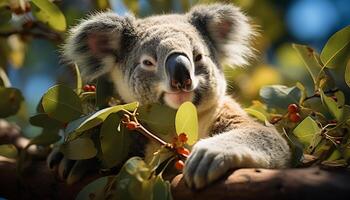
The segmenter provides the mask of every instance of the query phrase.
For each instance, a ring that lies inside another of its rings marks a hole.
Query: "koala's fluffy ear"
[[[84,20],[75,27],[70,30],[70,34],[65,45],[64,44],[63,51],[64,58],[67,61],[78,64],[85,79],[90,80],[95,78],[109,71],[110,68],[120,61],[121,61],[134,41],[135,33],[133,23],[134,19],[131,17],[122,17],[112,13],[99,13],[89,17],[88,19]]]
[[[223,61],[236,66],[240,66],[248,64],[248,61],[254,54],[250,44],[255,33],[252,27],[249,23],[248,17],[243,14],[240,9],[232,5],[226,4],[214,4],[212,5],[200,5],[193,8],[188,14],[189,22],[196,27],[203,36],[210,41],[216,50],[220,59]]]

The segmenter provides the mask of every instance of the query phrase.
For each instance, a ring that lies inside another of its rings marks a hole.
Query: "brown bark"
[[[184,182],[181,174],[174,178],[172,182],[172,192],[174,199],[238,199],[242,200],[267,199],[276,199],[280,200],[287,199],[294,199],[298,200],[307,199],[350,199],[350,172],[343,170],[339,171],[327,171],[315,167],[313,168],[276,170],[260,169],[240,169],[235,171],[225,179],[217,182],[204,190],[194,191],[188,188]],[[21,178],[16,175],[16,167],[15,163],[8,161],[0,161],[0,178],[1,182],[0,193],[0,197],[4,197],[10,199],[74,199],[77,193],[88,183],[98,176],[90,176],[78,183],[70,186],[56,179],[51,171],[50,172],[43,161],[33,162]]]

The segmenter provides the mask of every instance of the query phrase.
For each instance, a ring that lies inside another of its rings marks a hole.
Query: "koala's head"
[[[136,19],[130,16],[122,17],[112,13],[101,13],[90,17],[71,30],[71,34],[64,48],[64,55],[69,60],[78,64],[82,71],[83,77],[90,79],[109,72],[115,84],[117,92],[125,102],[138,101],[142,104],[157,103],[162,103],[174,108],[179,107],[184,101],[192,101],[200,111],[210,107],[225,94],[226,85],[221,64],[225,61],[236,66],[241,66],[247,64],[247,59],[253,54],[249,44],[254,34],[246,16],[237,8],[231,5],[214,4],[207,6],[203,5],[194,7],[191,11],[183,15],[177,14],[154,16],[142,19]]]

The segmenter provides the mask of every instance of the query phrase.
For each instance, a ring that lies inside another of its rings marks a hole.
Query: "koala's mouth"
[[[176,109],[183,103],[187,101],[192,101],[194,97],[194,93],[193,91],[189,92],[181,91],[180,92],[172,93],[168,92],[164,92],[163,99],[166,105],[167,105],[172,108]]]

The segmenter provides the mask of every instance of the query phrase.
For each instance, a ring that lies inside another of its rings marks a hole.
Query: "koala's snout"
[[[169,78],[170,84],[169,82],[171,90],[176,90],[189,91],[193,89],[193,80],[191,70],[193,71],[191,65],[191,63],[189,59],[186,55],[178,53],[174,53],[170,55],[169,55],[167,59],[166,60],[165,66],[168,78]]]

